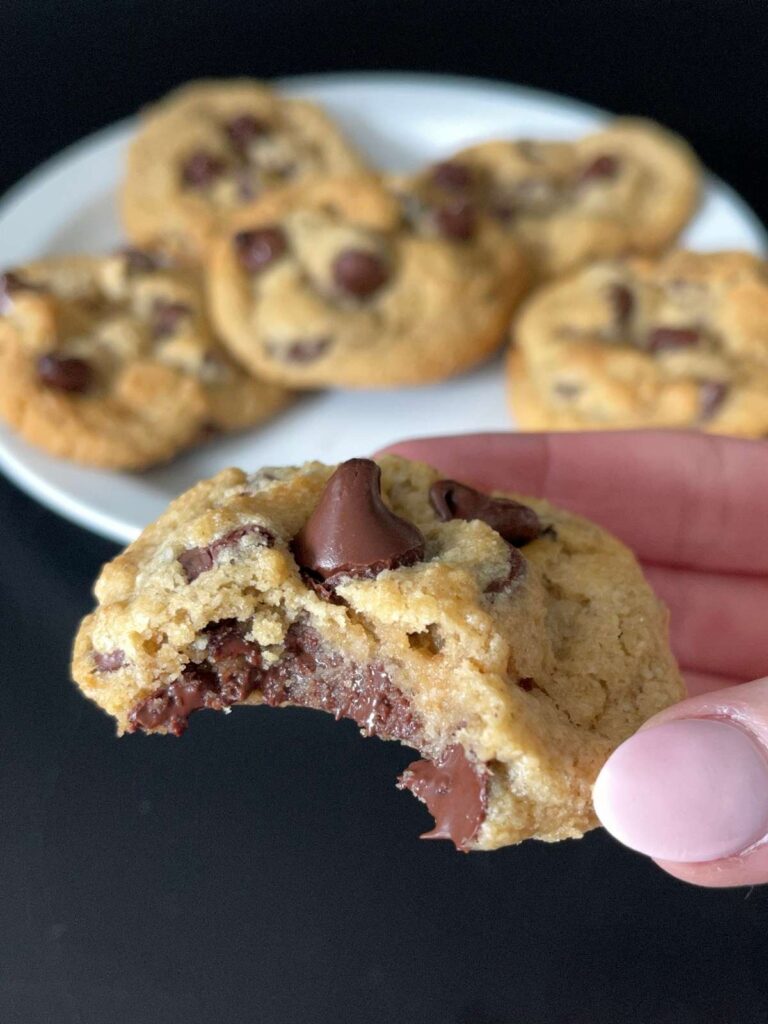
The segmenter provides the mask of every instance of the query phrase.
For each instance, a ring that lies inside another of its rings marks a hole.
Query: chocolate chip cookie
[[[553,277],[593,259],[630,253],[655,254],[672,242],[694,212],[698,199],[700,174],[696,158],[684,141],[649,121],[619,118],[605,129],[574,142],[516,141],[491,141],[472,146],[412,177],[399,178],[398,185],[410,201],[438,212],[448,210],[453,218],[484,211],[524,246],[538,279]]]
[[[677,251],[657,260],[640,258],[599,263],[544,288],[530,299],[514,328],[514,345],[509,362],[510,399],[520,426],[531,429],[686,427],[746,437],[768,436],[768,268],[763,260],[742,252],[700,253]]]
[[[420,754],[399,781],[425,803],[436,820],[429,838],[450,838],[461,850],[492,849],[533,836],[550,841],[580,835],[595,824],[590,786],[609,753],[651,715],[682,696],[681,680],[667,644],[666,614],[652,595],[631,553],[601,528],[539,500],[482,494],[417,463],[386,456],[377,462],[355,458],[335,468],[316,463],[249,474],[230,468],[178,498],[164,515],[103,570],[95,588],[99,606],[81,625],[75,646],[73,673],[83,692],[116,718],[119,731],[182,734],[193,711],[248,704],[318,708],[358,723],[364,735],[399,740]]]
[[[128,249],[111,257],[58,257],[34,263],[0,275],[0,415],[28,441],[55,455],[102,468],[140,469],[161,462],[215,432],[238,430],[266,419],[288,404],[291,395],[282,388],[256,380],[238,366],[215,339],[203,308],[203,289],[190,270],[171,266],[163,255]]]
[[[182,253],[200,253],[232,212],[268,190],[317,175],[350,173],[364,168],[364,161],[320,108],[306,101],[283,97],[264,84],[248,79],[197,81],[179,88],[144,113],[138,134],[130,147],[121,197],[122,216],[127,234],[139,245],[153,244],[159,237]]]
[[[521,252],[488,217],[472,215],[459,225],[408,211],[382,181],[369,175],[312,182],[272,194],[236,217],[230,233],[213,247],[208,280],[212,314],[220,334],[240,361],[265,378],[299,387],[327,386],[380,388],[426,383],[449,377],[482,360],[498,347],[527,280]]]

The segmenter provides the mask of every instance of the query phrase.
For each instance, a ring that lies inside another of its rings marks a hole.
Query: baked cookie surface
[[[449,201],[474,210],[483,210],[522,244],[537,279],[551,278],[590,260],[633,252],[653,255],[673,241],[694,212],[698,199],[700,174],[695,156],[683,140],[649,121],[628,118],[615,120],[606,129],[573,142],[517,141],[492,141],[470,146],[415,176],[400,178],[400,188],[429,206]]]
[[[412,221],[386,184],[371,175],[315,181],[270,195],[235,217],[231,231],[212,248],[208,279],[212,315],[220,333],[238,359],[261,376],[298,387],[328,386],[381,388],[427,383],[449,377],[484,359],[498,347],[528,277],[519,249],[487,218],[461,219],[447,229],[431,219]]]
[[[109,257],[63,256],[32,263],[0,276],[0,415],[27,440],[54,455],[105,468],[140,469],[168,459],[212,433],[241,429],[266,419],[288,404],[291,395],[283,389],[254,379],[232,360],[215,338],[204,310],[202,286],[189,270],[172,267],[161,255],[128,249]]]
[[[712,432],[748,437],[768,436],[768,268],[763,260],[744,252],[698,253],[678,251],[656,260],[640,258],[596,264],[542,289],[529,300],[514,328],[514,347],[509,356],[508,370],[511,405],[522,427],[530,429],[566,429],[660,427],[691,427]]]
[[[551,841],[580,835],[595,825],[590,786],[609,753],[651,715],[683,696],[682,683],[667,644],[665,612],[652,594],[630,552],[599,527],[538,500],[491,497],[442,478],[427,466],[389,456],[378,460],[354,459],[336,468],[316,463],[255,473],[229,469],[184,494],[122,554],[105,566],[95,588],[99,607],[83,621],[75,644],[73,674],[83,693],[116,718],[119,731],[183,733],[191,713],[201,708],[224,709],[237,704],[297,705],[322,709],[357,722],[364,734],[400,740],[421,754],[399,782],[425,802],[437,821],[432,838],[451,838],[460,849],[491,849],[532,837]]]
[[[154,244],[160,238],[182,253],[200,255],[214,234],[225,224],[231,212],[270,189],[313,176],[351,173],[364,168],[364,161],[324,112],[311,102],[281,96],[266,85],[249,79],[195,81],[178,89],[153,106],[143,116],[137,136],[129,148],[126,174],[121,193],[122,216],[127,235],[139,245]]]

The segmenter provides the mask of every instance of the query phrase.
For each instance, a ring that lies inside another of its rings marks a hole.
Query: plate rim
[[[392,70],[372,71],[312,72],[266,80],[276,88],[299,94],[320,88],[388,85],[408,89],[429,87],[460,92],[471,91],[521,96],[546,104],[557,104],[560,108],[578,115],[601,119],[617,116],[613,111],[567,95],[499,79],[419,71],[403,72]],[[14,454],[0,439],[0,467],[7,478],[27,495],[48,509],[87,530],[119,544],[130,542],[138,533],[135,526],[78,499],[77,495],[60,489]],[[84,154],[109,144],[133,130],[138,116],[133,114],[100,127],[63,147],[27,172],[0,196],[0,230],[5,220],[33,189],[43,186],[64,167]],[[704,167],[707,182],[717,187],[736,208],[764,251],[768,251],[768,231],[747,201],[731,185]],[[208,76],[225,78],[234,76]]]

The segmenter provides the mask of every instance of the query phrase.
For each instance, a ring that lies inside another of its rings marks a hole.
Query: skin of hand
[[[404,441],[386,450],[436,466],[445,475],[486,491],[499,490],[539,496],[601,524],[633,549],[655,591],[670,610],[671,644],[685,675],[689,698],[659,714],[616,750],[601,772],[594,789],[595,808],[603,824],[618,840],[656,860],[667,872],[683,880],[704,886],[737,886],[768,882],[768,677],[768,610],[768,444],[685,432],[645,431],[560,434],[483,434]]]

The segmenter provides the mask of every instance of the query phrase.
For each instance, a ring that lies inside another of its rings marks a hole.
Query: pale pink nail
[[[607,761],[596,782],[593,795],[595,809],[604,827],[624,844],[655,859],[682,862],[710,861],[738,854],[768,835],[768,759],[759,744],[740,728],[724,721],[700,719],[679,719],[641,731],[622,744]]]

